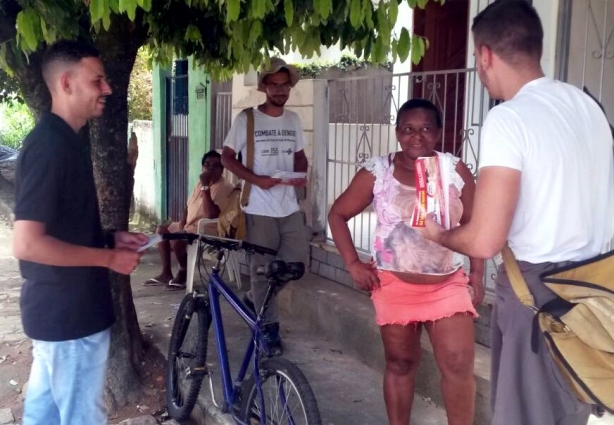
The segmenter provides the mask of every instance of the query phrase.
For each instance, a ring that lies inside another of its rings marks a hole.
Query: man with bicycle
[[[284,108],[292,89],[300,78],[295,67],[286,64],[282,59],[273,58],[268,68],[261,71],[258,76],[258,90],[266,95],[266,102],[253,109],[254,121],[254,154],[252,171],[245,166],[247,159],[247,113],[240,113],[234,121],[225,141],[222,156],[222,164],[240,178],[252,184],[248,205],[244,209],[246,216],[247,242],[277,250],[279,259],[289,262],[305,262],[308,254],[308,245],[303,217],[296,196],[295,186],[303,187],[307,184],[304,178],[285,181],[272,177],[277,171],[294,172],[307,172],[308,161],[304,151],[305,140],[301,122],[297,114]],[[275,258],[271,255],[251,254],[250,259],[250,275],[251,289],[248,293],[248,299],[253,302],[256,311],[260,310],[268,289],[267,279],[257,271]],[[265,315],[265,332],[264,339],[271,355],[282,355],[282,348],[276,304],[273,298]],[[243,164],[235,158],[238,152],[242,154]]]
[[[93,47],[74,41],[60,41],[48,48],[42,62],[42,73],[52,99],[51,112],[45,113],[25,140],[17,162],[15,189],[14,255],[18,259],[24,282],[21,293],[21,314],[24,331],[33,341],[33,361],[25,400],[23,425],[74,424],[102,425],[108,423],[103,394],[110,339],[110,327],[115,321],[108,269],[123,274],[130,274],[138,265],[141,255],[135,251],[149,239],[145,235],[127,232],[102,232],[89,147],[77,134],[89,119],[102,116],[106,98],[111,92],[98,51]]]

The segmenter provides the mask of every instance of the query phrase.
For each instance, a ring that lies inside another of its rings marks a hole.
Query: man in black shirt
[[[111,92],[98,51],[92,47],[73,41],[60,41],[49,48],[42,62],[43,77],[52,97],[51,112],[45,114],[25,140],[17,162],[14,237],[14,255],[18,258],[24,282],[21,294],[21,312],[24,331],[33,341],[33,361],[25,403],[23,425],[42,424],[107,424],[103,393],[111,327],[114,317],[108,269],[128,275],[138,266],[140,255],[135,250],[148,241],[145,235],[126,232],[109,232],[106,238],[101,227],[89,147],[77,134],[90,118],[102,116],[106,98]]]

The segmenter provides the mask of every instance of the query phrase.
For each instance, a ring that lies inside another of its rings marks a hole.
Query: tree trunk
[[[128,120],[127,99],[130,76],[139,47],[144,43],[144,37],[133,34],[134,24],[117,16],[109,31],[100,33],[96,38],[96,45],[101,52],[107,76],[114,92],[107,99],[104,116],[90,123],[89,130],[94,168],[103,227],[127,231],[131,196],[131,188],[129,177],[132,171],[127,161]],[[112,327],[111,352],[109,359],[106,391],[107,403],[112,410],[136,399],[141,389],[139,370],[143,352],[143,341],[134,306],[129,277],[110,272],[117,323]]]

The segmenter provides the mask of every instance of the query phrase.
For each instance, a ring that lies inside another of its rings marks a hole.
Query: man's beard
[[[269,97],[269,99],[268,99],[271,104],[277,107],[283,107],[289,98],[285,97],[281,100],[278,98],[273,97]]]

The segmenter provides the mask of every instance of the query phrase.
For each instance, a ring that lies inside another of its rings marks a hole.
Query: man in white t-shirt
[[[303,217],[297,200],[295,186],[306,186],[306,178],[286,180],[271,177],[279,171],[307,173],[308,161],[304,152],[305,139],[300,119],[297,114],[284,108],[291,90],[298,82],[299,76],[295,67],[286,64],[282,59],[273,58],[268,69],[261,71],[258,77],[258,90],[266,93],[266,102],[253,109],[254,119],[254,158],[252,171],[246,168],[247,118],[246,113],[240,113],[234,121],[224,143],[222,162],[225,167],[240,178],[252,183],[248,204],[245,208],[248,242],[277,250],[279,259],[289,262],[305,262],[308,252],[308,244]],[[264,266],[275,258],[269,255],[251,254],[250,259],[250,272],[251,290],[248,294],[249,301],[253,302],[255,310],[259,311],[264,301],[268,287],[266,277],[257,273],[258,268]],[[275,298],[270,302],[265,318],[265,339],[270,355],[282,355],[282,350]],[[235,158],[240,151],[243,164]]]
[[[539,274],[549,268],[570,261],[581,261],[608,250],[614,233],[614,166],[611,134],[607,120],[597,103],[576,87],[544,77],[540,64],[544,31],[535,9],[527,1],[497,1],[489,6],[475,18],[472,27],[478,73],[491,98],[506,101],[490,110],[483,127],[478,179],[471,222],[446,232],[430,219],[427,225],[426,236],[453,250],[478,258],[491,258],[501,250],[507,240],[539,308],[556,296],[540,281]],[[533,312],[519,302],[512,289],[505,268],[500,267],[496,283],[496,302],[491,319],[492,336],[491,340],[492,360],[491,401],[493,408],[493,425],[513,424],[534,425],[583,425],[587,423],[591,407],[580,402],[571,394],[548,352],[540,333],[537,353],[531,350]]]

